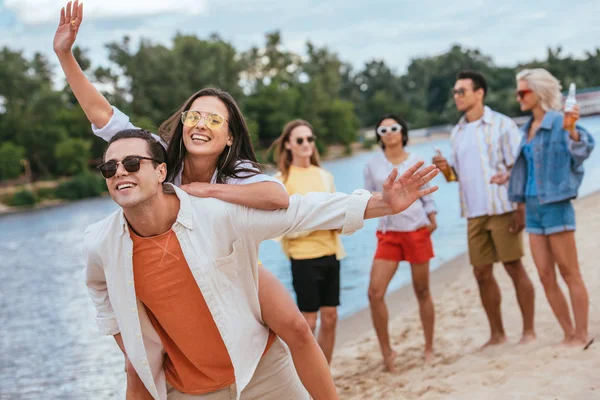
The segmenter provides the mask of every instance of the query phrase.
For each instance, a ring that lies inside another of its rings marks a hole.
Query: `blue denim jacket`
[[[538,131],[530,142],[533,152],[535,177],[537,193],[540,204],[552,203],[577,197],[578,190],[584,175],[583,161],[588,158],[594,147],[594,139],[583,127],[576,125],[581,139],[576,142],[570,138],[568,132],[563,129],[563,115],[555,111],[547,111]],[[524,203],[527,178],[527,166],[523,149],[532,119],[520,129],[523,136],[516,161],[512,169],[508,192],[509,199],[515,202]]]

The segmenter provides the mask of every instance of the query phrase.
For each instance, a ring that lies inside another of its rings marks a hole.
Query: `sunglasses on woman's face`
[[[397,133],[402,131],[402,129],[401,125],[397,124],[392,124],[394,125],[386,126],[379,126],[377,129],[377,134],[380,136],[385,136],[388,134],[393,133]]]
[[[306,139],[307,143],[313,143],[316,138],[314,135],[313,136],[309,136],[305,138],[301,137],[296,138],[296,142],[298,145],[302,145],[303,144],[305,139]]]
[[[227,119],[217,113],[203,112],[193,110],[183,111],[181,116],[181,120],[184,125],[190,127],[195,127],[203,118],[205,124],[208,128],[212,130],[221,128]]]
[[[103,177],[106,179],[112,178],[116,174],[119,164],[122,164],[126,171],[131,173],[138,172],[140,168],[141,160],[148,160],[156,162],[161,164],[161,162],[152,158],[140,156],[126,156],[123,160],[119,162],[114,160],[110,160],[102,164],[97,167],[100,171]]]
[[[524,89],[526,90],[517,90],[516,92],[517,98],[522,99],[527,95],[527,94],[532,92],[532,90],[528,89]]]

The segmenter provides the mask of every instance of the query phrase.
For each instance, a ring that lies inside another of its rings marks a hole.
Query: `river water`
[[[124,399],[123,359],[112,338],[98,336],[94,320],[94,311],[83,283],[82,234],[88,225],[100,220],[117,208],[110,198],[97,198],[69,204],[59,207],[0,217],[0,399]],[[348,256],[342,263],[342,285],[340,314],[342,318],[366,306],[369,271],[376,244],[375,233],[377,222],[372,220],[366,222],[363,230],[342,239]],[[457,185],[446,184],[441,175],[433,182],[441,187],[434,195],[439,209],[438,229],[432,234],[436,256],[431,264],[433,269],[466,251],[466,223],[460,216]],[[348,193],[363,186],[363,167],[374,153],[361,153],[348,158],[323,163],[324,167],[335,175],[337,190]],[[271,241],[261,244],[260,259],[292,292],[290,268],[277,243]],[[585,195],[600,189],[600,151],[596,150],[585,164],[586,175],[579,194]],[[410,282],[410,268],[403,264],[393,279],[390,289],[397,288]],[[584,118],[581,123],[593,133],[597,143],[600,142],[600,116]],[[411,145],[409,149],[429,161],[434,153],[433,144]],[[434,144],[446,155],[449,151],[449,140],[440,140]]]

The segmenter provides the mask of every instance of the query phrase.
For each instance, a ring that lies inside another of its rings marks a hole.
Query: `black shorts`
[[[303,312],[317,312],[322,306],[330,306],[335,307],[340,305],[339,297],[340,291],[340,264],[335,255],[311,259],[299,260],[291,259],[293,286],[296,294],[298,307]]]

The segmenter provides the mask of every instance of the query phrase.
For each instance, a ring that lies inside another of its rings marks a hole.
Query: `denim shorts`
[[[575,214],[573,206],[570,200],[563,201],[545,204],[540,204],[537,196],[526,196],[526,232],[541,235],[548,235],[568,231],[574,231],[576,227],[575,218]]]

